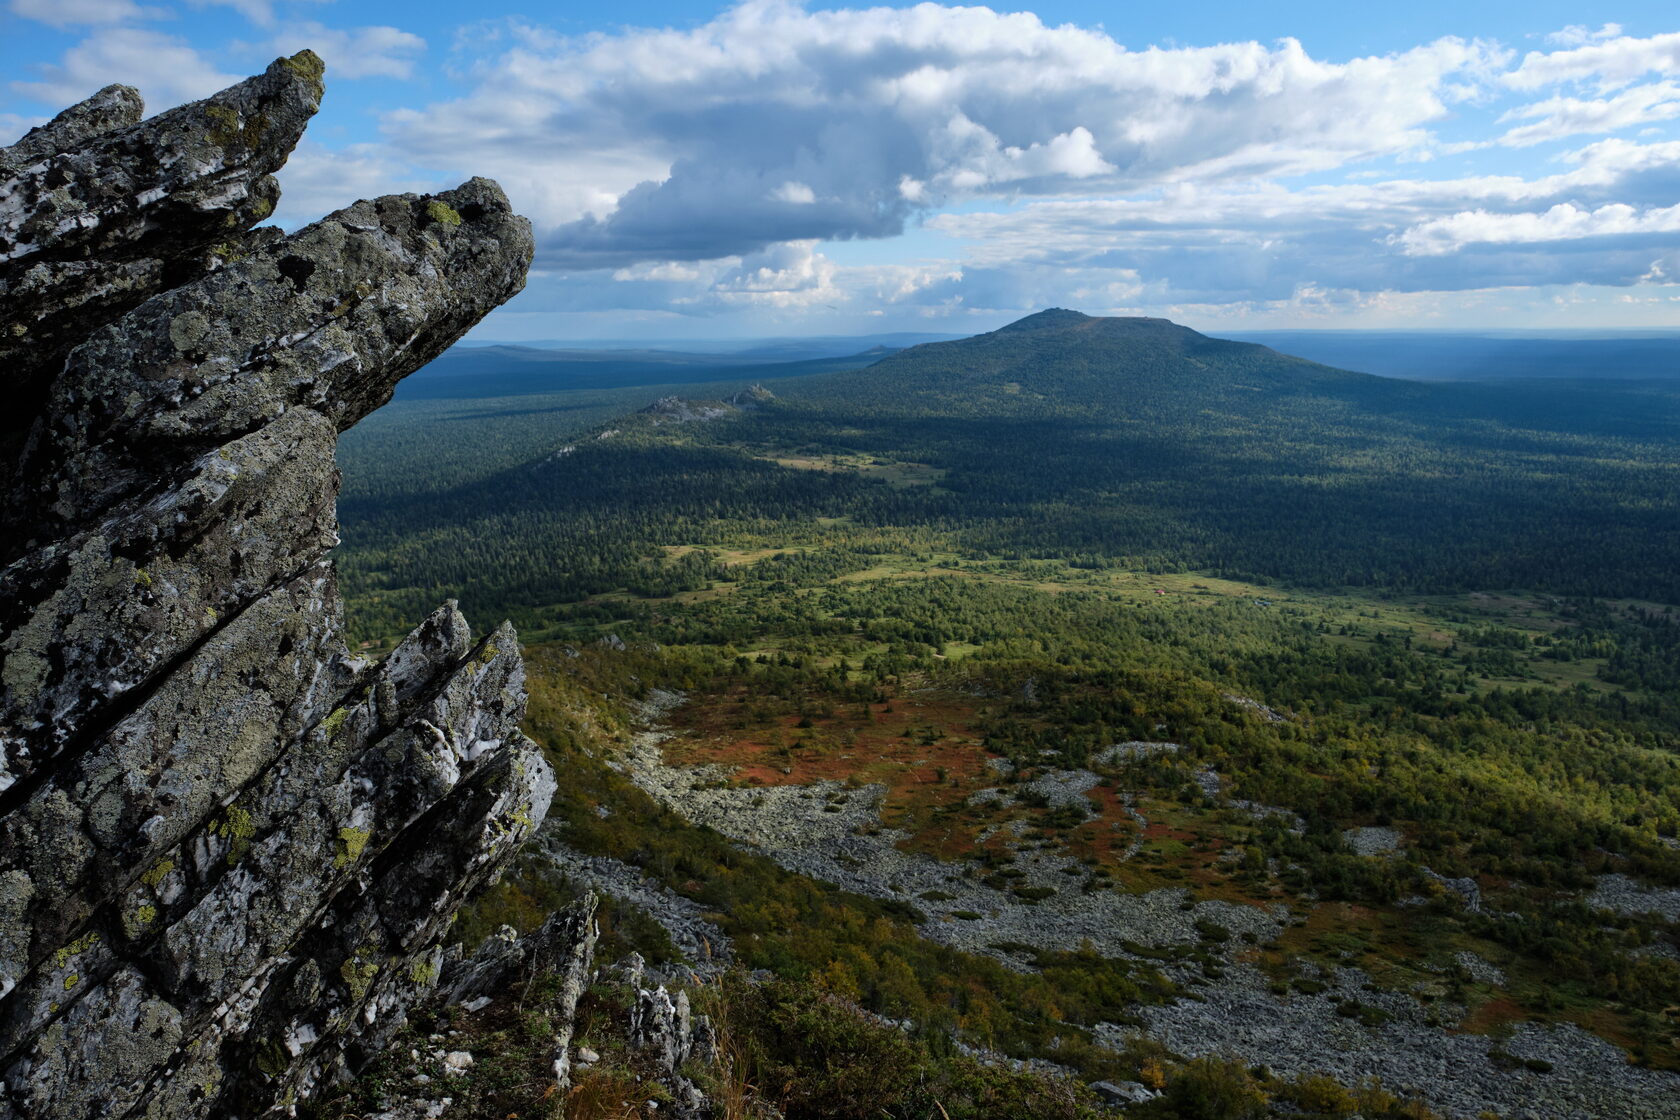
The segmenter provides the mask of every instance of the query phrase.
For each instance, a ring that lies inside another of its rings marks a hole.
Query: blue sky
[[[153,110],[203,96],[306,45],[328,61],[327,102],[281,178],[286,195],[276,221],[293,228],[360,196],[449,186],[474,173],[497,177],[537,229],[539,253],[528,290],[478,329],[479,338],[685,338],[987,329],[1045,306],[1170,317],[1205,330],[1280,327],[1680,328],[1680,14],[1671,3],[1229,3],[1127,4],[1059,0],[1021,9],[937,6],[830,7],[779,0],[715,6],[623,0],[610,6],[335,2],[331,0],[0,0],[0,134],[15,135],[110,81],[138,85]]]

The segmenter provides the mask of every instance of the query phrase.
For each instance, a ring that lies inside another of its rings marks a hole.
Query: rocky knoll
[[[554,776],[517,727],[524,707],[523,665],[510,627],[474,642],[454,605],[443,606],[380,664],[349,654],[328,550],[336,541],[335,437],[390,397],[394,386],[524,285],[532,236],[495,184],[479,179],[433,197],[393,196],[356,203],[291,236],[251,228],[273,210],[274,179],[322,96],[321,63],[306,51],[217,96],[143,121],[135,91],[114,85],[0,152],[0,373],[13,404],[0,445],[7,458],[0,534],[0,762],[0,1118],[275,1116],[378,1046],[439,973],[441,940],[459,904],[493,876],[542,819]]]

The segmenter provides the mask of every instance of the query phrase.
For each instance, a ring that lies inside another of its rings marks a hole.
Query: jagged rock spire
[[[306,50],[215,96],[173,109],[141,124],[141,96],[129,86],[111,85],[0,152],[0,383],[13,405],[0,422],[0,454],[10,458],[38,408],[39,399],[70,346],[159,291],[186,283],[242,248],[248,229],[272,213],[280,192],[272,173],[283,165],[321,101],[323,64]]]
[[[525,698],[517,637],[507,625],[476,644],[454,604],[443,606],[379,665],[349,654],[328,550],[336,540],[336,435],[388,399],[395,385],[521,288],[533,253],[530,231],[494,183],[477,179],[435,197],[391,196],[352,205],[291,236],[249,228],[273,210],[274,179],[322,96],[320,61],[306,51],[216,96],[144,121],[135,91],[113,85],[0,152],[0,368],[29,413],[3,438],[6,566],[0,573],[0,1119],[277,1116],[352,1055],[375,1047],[437,974],[440,940],[458,905],[497,873],[544,816],[553,773],[518,729]]]

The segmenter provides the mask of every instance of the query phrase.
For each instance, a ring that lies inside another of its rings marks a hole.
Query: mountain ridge
[[[1212,402],[1246,412],[1264,404],[1258,394],[1337,396],[1366,407],[1385,408],[1432,393],[1425,385],[1322,365],[1257,344],[1214,338],[1166,319],[1141,317],[1098,317],[1064,309],[1050,309],[967,339],[927,343],[891,354],[858,373],[802,382],[794,392],[835,401],[848,387],[861,388],[866,378],[894,378],[896,391],[931,402],[946,394],[968,392],[1001,414],[1020,412],[1036,393],[1066,407],[1111,411],[1122,407],[1136,414],[1174,414]]]

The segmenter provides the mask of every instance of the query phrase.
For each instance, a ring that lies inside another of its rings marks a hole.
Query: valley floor
[[[1103,956],[1167,962],[1162,969],[1184,994],[1140,1010],[1138,1024],[1098,1023],[1095,1038],[1120,1053],[1140,1032],[1184,1056],[1235,1057],[1291,1077],[1325,1072],[1350,1085],[1372,1078],[1451,1117],[1528,1116],[1575,1120],[1667,1120],[1680,1108],[1680,1074],[1630,1067],[1622,1050],[1571,1023],[1509,1022],[1492,1031],[1465,1004],[1444,996],[1449,964],[1424,965],[1425,978],[1404,991],[1383,987],[1362,967],[1294,961],[1296,986],[1283,988],[1263,963],[1292,928],[1335,921],[1353,908],[1338,903],[1196,900],[1187,889],[1070,891],[1088,871],[1067,843],[1046,841],[1020,817],[988,832],[1006,835],[1017,853],[1007,889],[975,879],[974,866],[904,849],[911,834],[880,825],[885,786],[821,780],[770,785],[736,784],[728,766],[671,764],[706,749],[667,722],[682,698],[656,691],[641,711],[645,722],[619,760],[638,786],[692,823],[710,827],[795,872],[859,894],[913,904],[927,916],[917,927],[922,936],[952,947],[992,955],[1014,969],[1032,969],[1032,948],[1055,951],[1086,944]],[[1105,804],[1131,807],[1134,795],[1103,796],[1113,782],[1093,770],[1047,772],[1031,782],[969,795],[971,804],[1041,797],[1055,805],[1087,800],[1098,820],[1117,830],[1141,823],[1148,852],[1147,823],[1135,810],[1106,821]],[[1492,990],[1504,982],[1501,971],[1472,952],[1450,963]],[[1160,750],[1173,744],[1118,744],[1118,750]],[[1266,806],[1236,806],[1234,812],[1266,812]],[[993,776],[1009,763],[989,758]]]

